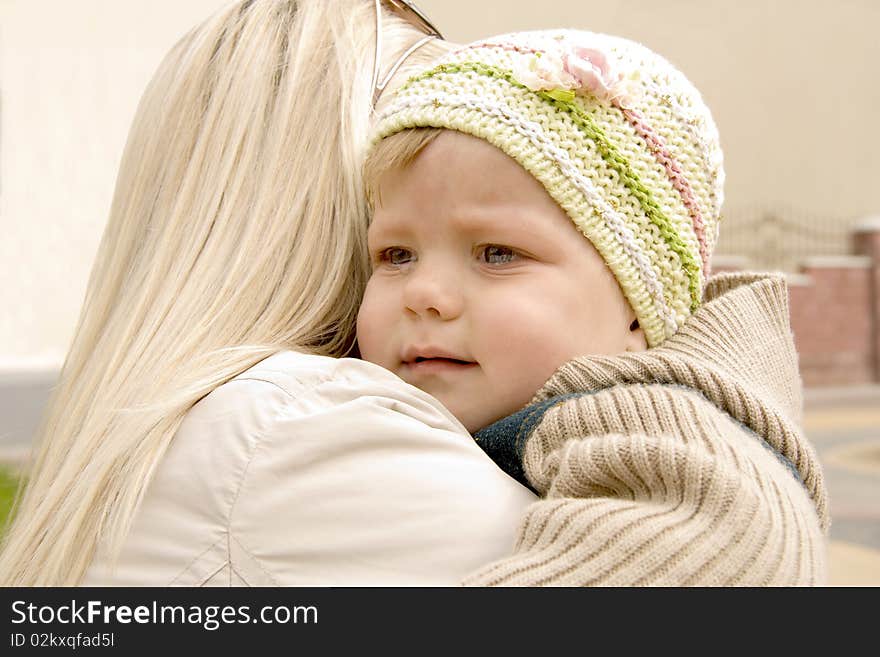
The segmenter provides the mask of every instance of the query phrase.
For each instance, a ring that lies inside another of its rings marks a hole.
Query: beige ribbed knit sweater
[[[796,353],[790,331],[787,288],[781,275],[718,274],[707,285],[704,304],[675,336],[651,351],[614,357],[587,357],[566,363],[538,393],[533,402],[578,392],[588,392],[552,406],[526,441],[522,459],[526,477],[542,498],[528,509],[512,556],[489,565],[465,580],[466,585],[698,585],[713,586],[812,585],[826,583],[826,535],[829,523],[827,494],[816,453],[801,431],[802,400]]]

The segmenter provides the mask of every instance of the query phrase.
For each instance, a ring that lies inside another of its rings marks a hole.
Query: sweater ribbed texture
[[[579,358],[564,365],[535,396],[532,403],[571,393],[589,392],[552,406],[526,443],[523,465],[527,478],[543,498],[527,511],[512,556],[484,567],[464,582],[469,585],[607,585],[714,586],[813,585],[826,583],[826,536],[829,524],[827,492],[816,453],[799,428],[802,411],[801,385],[789,323],[787,290],[782,276],[739,273],[716,275],[705,289],[705,303],[676,335],[657,348],[624,356]],[[799,479],[777,454],[785,456],[798,471]]]

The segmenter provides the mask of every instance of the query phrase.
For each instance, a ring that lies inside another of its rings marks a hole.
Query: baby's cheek
[[[570,359],[569,349],[559,349],[559,345],[544,344],[534,348],[529,353],[528,373],[533,395],[555,373],[557,369]]]
[[[496,416],[501,417],[512,414],[527,405],[538,391],[561,365],[568,361],[572,352],[570,332],[576,330],[557,318],[555,303],[546,299],[548,295],[544,289],[544,298],[527,292],[505,298],[505,303],[486,304],[481,310],[492,308],[494,312],[484,312],[480,319],[483,364],[489,376],[491,388],[489,394]],[[490,359],[484,358],[488,352]]]
[[[535,394],[565,360],[545,343],[524,341],[520,344],[507,352],[505,368],[498,378],[500,382],[499,389],[504,391],[504,402],[508,415],[528,405]]]
[[[382,320],[383,314],[375,294],[371,295],[368,293],[365,297],[358,314],[357,323],[357,338],[361,356],[365,360],[386,366],[382,361],[382,353],[383,335],[387,335],[387,328]]]
[[[517,317],[509,324],[507,335],[509,353],[518,355],[530,378],[548,378],[555,370],[569,359],[575,350],[576,336],[583,332],[583,327],[572,325],[564,313],[560,313],[554,304],[547,304],[545,300],[534,300],[531,304],[522,304]]]

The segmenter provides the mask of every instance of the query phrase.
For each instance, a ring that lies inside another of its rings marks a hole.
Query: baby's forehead
[[[566,216],[541,183],[517,161],[489,142],[474,136],[449,130],[437,132],[418,154],[405,164],[387,169],[380,179],[380,197],[377,202],[374,220],[381,219],[386,223],[415,224],[435,219],[439,213],[445,220],[453,221],[464,230],[491,224],[499,231],[528,228],[539,230],[548,215],[558,217]]]

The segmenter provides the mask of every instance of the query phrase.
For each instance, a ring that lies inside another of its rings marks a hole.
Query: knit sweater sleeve
[[[465,585],[602,585],[621,586],[806,585],[823,583],[826,575],[824,535],[813,503],[795,468],[749,429],[716,407],[697,391],[671,385],[628,385],[612,387],[597,393],[564,396],[545,411],[540,421],[520,445],[524,476],[541,497],[525,514],[512,555],[483,568],[465,579]]]

